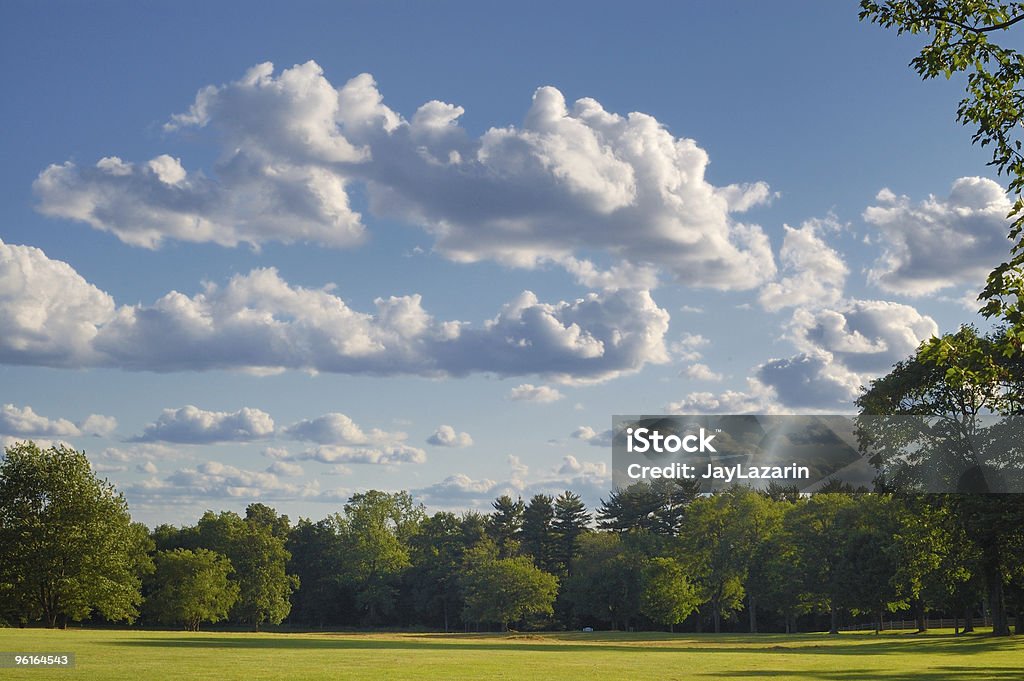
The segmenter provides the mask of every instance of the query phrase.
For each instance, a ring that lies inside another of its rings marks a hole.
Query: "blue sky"
[[[592,506],[610,487],[610,449],[602,439],[614,413],[849,412],[857,391],[928,336],[977,319],[969,299],[1007,249],[1003,185],[953,118],[961,82],[920,82],[907,65],[919,45],[857,21],[857,3],[518,3],[188,3],[169,8],[150,3],[5,3],[0,10],[2,161],[0,168],[0,439],[64,441],[87,451],[96,468],[126,492],[137,519],[190,523],[206,508],[239,510],[260,500],[294,516],[321,518],[361,488],[410,489],[431,508],[485,508],[496,495],[577,489]]]

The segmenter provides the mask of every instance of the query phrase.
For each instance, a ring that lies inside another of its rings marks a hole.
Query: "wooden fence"
[[[917,630],[917,621],[913,619],[883,619],[883,631]],[[926,626],[930,629],[948,628],[953,629],[955,622],[953,618],[925,618]],[[876,622],[869,621],[839,628],[843,631],[875,631]],[[973,626],[978,629],[992,626],[991,617],[974,617]],[[962,629],[966,621],[961,618],[955,623]],[[1009,617],[1009,623],[1010,627],[1015,627],[1015,618]]]

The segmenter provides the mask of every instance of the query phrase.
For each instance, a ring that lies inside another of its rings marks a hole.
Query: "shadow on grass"
[[[809,681],[861,681],[865,679],[882,679],[886,681],[948,681],[952,679],[959,681],[1019,681],[1022,677],[1020,669],[984,667],[945,666],[924,670],[882,672],[877,670],[851,669],[839,671],[814,670],[800,671],[786,670],[785,675],[790,678],[803,678]],[[776,670],[742,671],[731,670],[727,672],[703,674],[707,676],[734,679],[760,679],[777,677],[780,672]]]
[[[112,641],[112,645],[159,648],[231,649],[360,650],[440,650],[453,652],[500,651],[509,653],[532,652],[556,654],[568,652],[605,652],[715,654],[816,655],[860,656],[867,655],[890,655],[917,656],[950,653],[967,655],[1005,650],[1024,649],[1019,639],[979,637],[962,638],[940,635],[917,637],[902,635],[875,638],[857,637],[795,639],[791,637],[709,636],[703,637],[666,635],[653,638],[649,635],[609,634],[586,635],[574,634],[513,634],[502,636],[494,634],[426,634],[385,638],[357,635],[307,637],[294,635],[241,635],[231,636],[199,633],[194,635],[154,638],[135,638]],[[860,678],[853,672],[820,672],[836,675],[819,677],[838,680]],[[770,672],[747,672],[747,678],[769,676]],[[951,678],[940,676],[916,676],[912,678]],[[1018,671],[1011,678],[1020,681],[1022,672]]]

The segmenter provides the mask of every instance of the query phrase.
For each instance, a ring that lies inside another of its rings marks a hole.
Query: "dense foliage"
[[[967,626],[987,610],[998,633],[1008,633],[1008,616],[1024,604],[1024,499],[1021,495],[912,495],[827,493],[804,497],[776,488],[765,494],[741,487],[703,496],[661,484],[614,492],[597,510],[598,530],[577,494],[536,495],[528,503],[502,496],[490,514],[437,512],[429,517],[408,493],[370,491],[354,495],[340,512],[318,522],[304,519],[295,524],[264,504],[251,504],[244,514],[208,511],[191,527],[158,526],[150,534],[129,519],[124,499],[107,483],[96,480],[82,452],[24,444],[8,448],[0,470],[0,616],[11,622],[41,621],[52,626],[68,620],[131,620],[141,611],[143,623],[190,628],[223,620],[252,628],[284,622],[297,627],[390,626],[452,630],[602,628],[758,631],[833,630],[855,622],[880,627],[896,612],[917,619],[923,629],[927,612],[956,618]],[[878,391],[892,387],[879,380]]]
[[[198,631],[202,622],[214,623],[226,619],[230,610],[237,601],[240,587],[229,579],[232,569],[230,561],[225,556],[206,549],[198,549],[194,552],[186,549],[157,552],[153,587],[146,601],[147,614],[154,620],[165,625],[183,625],[186,630]]]
[[[59,444],[44,450],[30,442],[9,446],[0,464],[0,615],[16,621],[44,620],[52,627],[87,618],[95,612],[110,620],[131,621],[139,614],[141,576],[152,570],[151,543],[144,527],[131,522],[126,501],[108,482],[97,479],[85,455]]]

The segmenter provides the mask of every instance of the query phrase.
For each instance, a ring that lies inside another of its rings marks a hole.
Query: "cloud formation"
[[[441,481],[428,486],[412,490],[414,497],[429,504],[443,507],[456,506],[479,506],[505,493],[507,489],[491,478],[474,479],[467,475],[460,473],[448,476]]]
[[[217,167],[219,180],[211,179],[200,171],[187,172],[177,158],[162,154],[144,163],[129,163],[116,156],[102,158],[92,166],[79,166],[70,161],[46,168],[33,183],[40,210],[45,215],[84,222],[98,230],[110,232],[133,247],[158,248],[166,239],[200,243],[210,242],[230,247],[244,242],[256,245],[269,241],[287,242],[308,241],[331,247],[349,247],[364,242],[365,230],[358,213],[351,210],[343,178],[328,170],[309,166],[296,166],[274,159],[264,159],[242,151]]]
[[[668,403],[665,407],[665,412],[671,414],[691,415],[710,414],[770,414],[784,411],[775,398],[772,390],[755,379],[748,379],[747,390],[728,390],[718,394],[705,391],[691,392],[678,401]]]
[[[878,204],[867,208],[863,216],[866,221],[879,229],[883,252],[869,272],[869,279],[885,291],[914,296],[931,294],[943,289],[964,284],[977,288],[992,268],[1007,258],[1010,245],[1007,236],[1009,225],[1007,216],[1012,207],[1003,187],[989,179],[977,177],[961,177],[954,182],[948,196],[942,199],[933,195],[915,205],[908,196],[898,196],[888,189],[881,190],[876,198]]]
[[[48,437],[52,438],[77,437],[85,435],[106,436],[112,433],[117,427],[117,422],[114,417],[92,414],[78,424],[62,417],[54,419],[37,414],[31,406],[20,407],[8,403],[0,407],[0,434],[15,437]]]
[[[189,452],[179,448],[160,443],[133,443],[123,446],[106,448],[94,456],[90,454],[90,459],[95,458],[119,464],[146,462],[161,462],[192,457]]]
[[[600,432],[589,426],[579,426],[571,435],[572,438],[582,440],[593,446],[604,447],[610,447],[612,444],[613,434],[611,428]]]
[[[710,340],[700,334],[684,333],[678,340],[670,344],[671,354],[681,360],[693,362],[701,358],[702,354],[699,349],[710,344]]]
[[[12,404],[4,404],[0,411],[0,433],[16,436],[29,436],[68,437],[80,435],[80,431],[74,423],[62,418],[52,419],[36,414],[30,406],[20,408]]]
[[[366,230],[348,198],[353,183],[365,188],[373,213],[419,225],[435,238],[435,250],[456,261],[496,260],[509,265],[531,267],[548,260],[563,264],[584,280],[599,275],[572,257],[582,249],[598,249],[629,262],[626,268],[662,268],[684,284],[728,290],[754,288],[775,275],[770,242],[759,226],[738,222],[733,216],[772,198],[765,182],[714,186],[704,178],[709,156],[694,140],[675,136],[651,115],[633,112],[625,116],[606,111],[595,99],[583,98],[570,105],[555,87],[538,88],[520,126],[493,127],[474,138],[459,124],[464,108],[435,100],[422,104],[408,120],[387,106],[372,76],[363,73],[336,88],[314,61],[276,73],[271,63],[257,64],[236,82],[202,88],[187,111],[173,116],[164,129],[170,132],[188,128],[212,130],[222,151],[211,177],[166,154],[138,163],[111,156],[81,167],[71,162],[52,165],[39,175],[34,186],[43,214],[84,222],[134,245],[153,248],[166,239],[225,244],[307,241],[330,247],[348,247],[362,242]],[[609,271],[610,283],[623,278]]]
[[[826,411],[850,411],[861,387],[867,379],[851,371],[829,353],[819,353],[811,354],[801,353],[788,358],[770,360],[757,367],[755,377],[761,384],[771,389],[772,398],[786,409],[798,409],[805,412]],[[757,393],[752,393],[751,397],[756,397]]]
[[[406,445],[407,434],[403,432],[390,432],[375,428],[365,430],[345,414],[332,412],[313,419],[301,420],[281,430],[279,435],[284,438],[314,442],[316,446],[295,454],[280,448],[268,448],[264,454],[280,461],[298,461],[307,460],[330,464],[374,464],[389,465],[405,463],[425,463],[426,455],[423,449]]]
[[[783,276],[778,280],[766,284],[760,292],[759,301],[766,310],[773,311],[788,307],[836,304],[842,296],[848,269],[840,255],[825,243],[820,234],[824,225],[833,226],[830,220],[808,220],[799,229],[784,225],[785,235],[780,254]]]
[[[284,429],[282,435],[293,439],[333,445],[362,445],[374,443],[385,443],[406,440],[406,434],[399,432],[387,432],[376,428],[365,431],[349,417],[343,413],[332,412],[310,420],[301,420]]]
[[[563,457],[563,461],[557,472],[561,475],[575,476],[580,475],[596,476],[602,478],[607,477],[608,472],[607,465],[603,462],[581,462],[574,456],[568,455]]]
[[[688,366],[683,370],[681,375],[686,378],[699,381],[711,382],[722,381],[723,375],[714,371],[707,365],[703,363],[695,363]]]
[[[426,441],[430,444],[436,446],[459,448],[468,447],[473,444],[473,440],[469,433],[465,432],[457,432],[451,425],[441,425],[437,429]]]
[[[393,465],[406,463],[419,464],[426,463],[427,457],[423,449],[396,442],[377,446],[320,445],[294,454],[284,450],[274,449],[271,455],[283,461],[313,461],[329,464],[356,464]]]
[[[9,364],[42,365],[56,367],[76,367],[101,362],[101,356],[93,347],[101,327],[113,320],[116,306],[112,297],[89,283],[68,264],[48,258],[42,250],[34,247],[6,244],[0,239],[0,330],[0,363]]]
[[[247,442],[272,437],[275,429],[274,422],[270,415],[262,410],[246,407],[234,412],[217,412],[204,410],[191,405],[176,409],[165,409],[156,421],[146,426],[142,434],[133,439],[134,442],[171,442],[185,444],[206,444],[220,442]]]
[[[435,507],[456,509],[465,508],[489,509],[491,501],[503,494],[528,499],[537,494],[556,496],[568,490],[579,493],[590,510],[596,508],[601,497],[606,496],[611,488],[611,474],[605,462],[587,462],[570,455],[563,458],[560,464],[532,480],[528,480],[526,467],[521,465],[516,457],[510,457],[512,472],[508,479],[499,481],[489,478],[476,479],[463,473],[452,474],[439,482],[410,491],[415,498]]]
[[[507,398],[514,401],[523,401],[543,403],[549,403],[563,399],[566,396],[558,390],[549,386],[543,385],[536,386],[532,384],[522,384],[512,389]]]
[[[300,477],[304,475],[304,470],[299,464],[291,463],[284,461],[275,461],[265,470],[268,472],[280,477]]]
[[[746,391],[729,390],[722,393],[694,392],[666,407],[669,413],[775,413],[792,411],[832,413],[850,411],[863,386],[889,370],[892,365],[912,354],[923,341],[938,333],[938,325],[931,317],[923,315],[911,306],[892,302],[854,299],[842,301],[834,307],[796,309],[789,324],[787,336],[800,352],[790,357],[771,359],[754,367]]]
[[[232,277],[224,286],[208,283],[193,297],[174,290],[150,305],[115,306],[111,297],[89,284],[67,264],[49,259],[40,249],[0,243],[0,317],[6,329],[0,337],[0,359],[6,363],[66,367],[104,366],[132,370],[167,371],[225,369],[262,370],[292,369],[354,374],[448,376],[488,373],[506,376],[538,374],[560,381],[601,381],[638,370],[648,363],[662,363],[669,359],[663,342],[670,316],[644,291],[625,289],[588,294],[575,300],[546,303],[527,290],[501,308],[497,315],[481,324],[437,320],[424,309],[419,294],[376,299],[373,313],[353,310],[330,286],[311,290],[286,283],[275,269],[259,269]]]
[[[163,501],[179,502],[183,500],[201,499],[285,500],[301,498],[314,500],[321,494],[318,482],[285,482],[278,473],[270,471],[252,471],[216,461],[207,461],[194,467],[179,469],[163,479],[153,477],[134,484],[126,485],[123,489],[134,507],[136,498],[142,506]]]
[[[931,317],[923,315],[911,306],[894,302],[874,300],[850,300],[833,308],[796,310],[790,324],[788,336],[800,351],[810,354],[827,352],[838,362],[852,371],[860,373],[878,373],[886,371],[894,364],[912,354],[923,341],[939,332],[938,325]]]
[[[770,311],[794,307],[785,335],[798,352],[790,357],[768,359],[752,368],[745,390],[728,390],[721,393],[693,392],[665,407],[670,413],[725,413],[850,412],[863,386],[915,351],[922,341],[938,333],[937,323],[911,306],[894,302],[843,297],[848,268],[840,254],[825,243],[822,232],[841,228],[834,218],[808,220],[797,229],[786,226],[780,257],[783,266],[782,277],[763,286],[758,297],[762,307]],[[965,177],[954,186],[967,198],[986,194],[990,202],[999,203],[991,182]],[[692,361],[700,357],[693,343],[673,345],[678,354]],[[695,363],[682,374],[692,378],[715,375],[711,369]],[[866,214],[881,219],[871,208]]]

